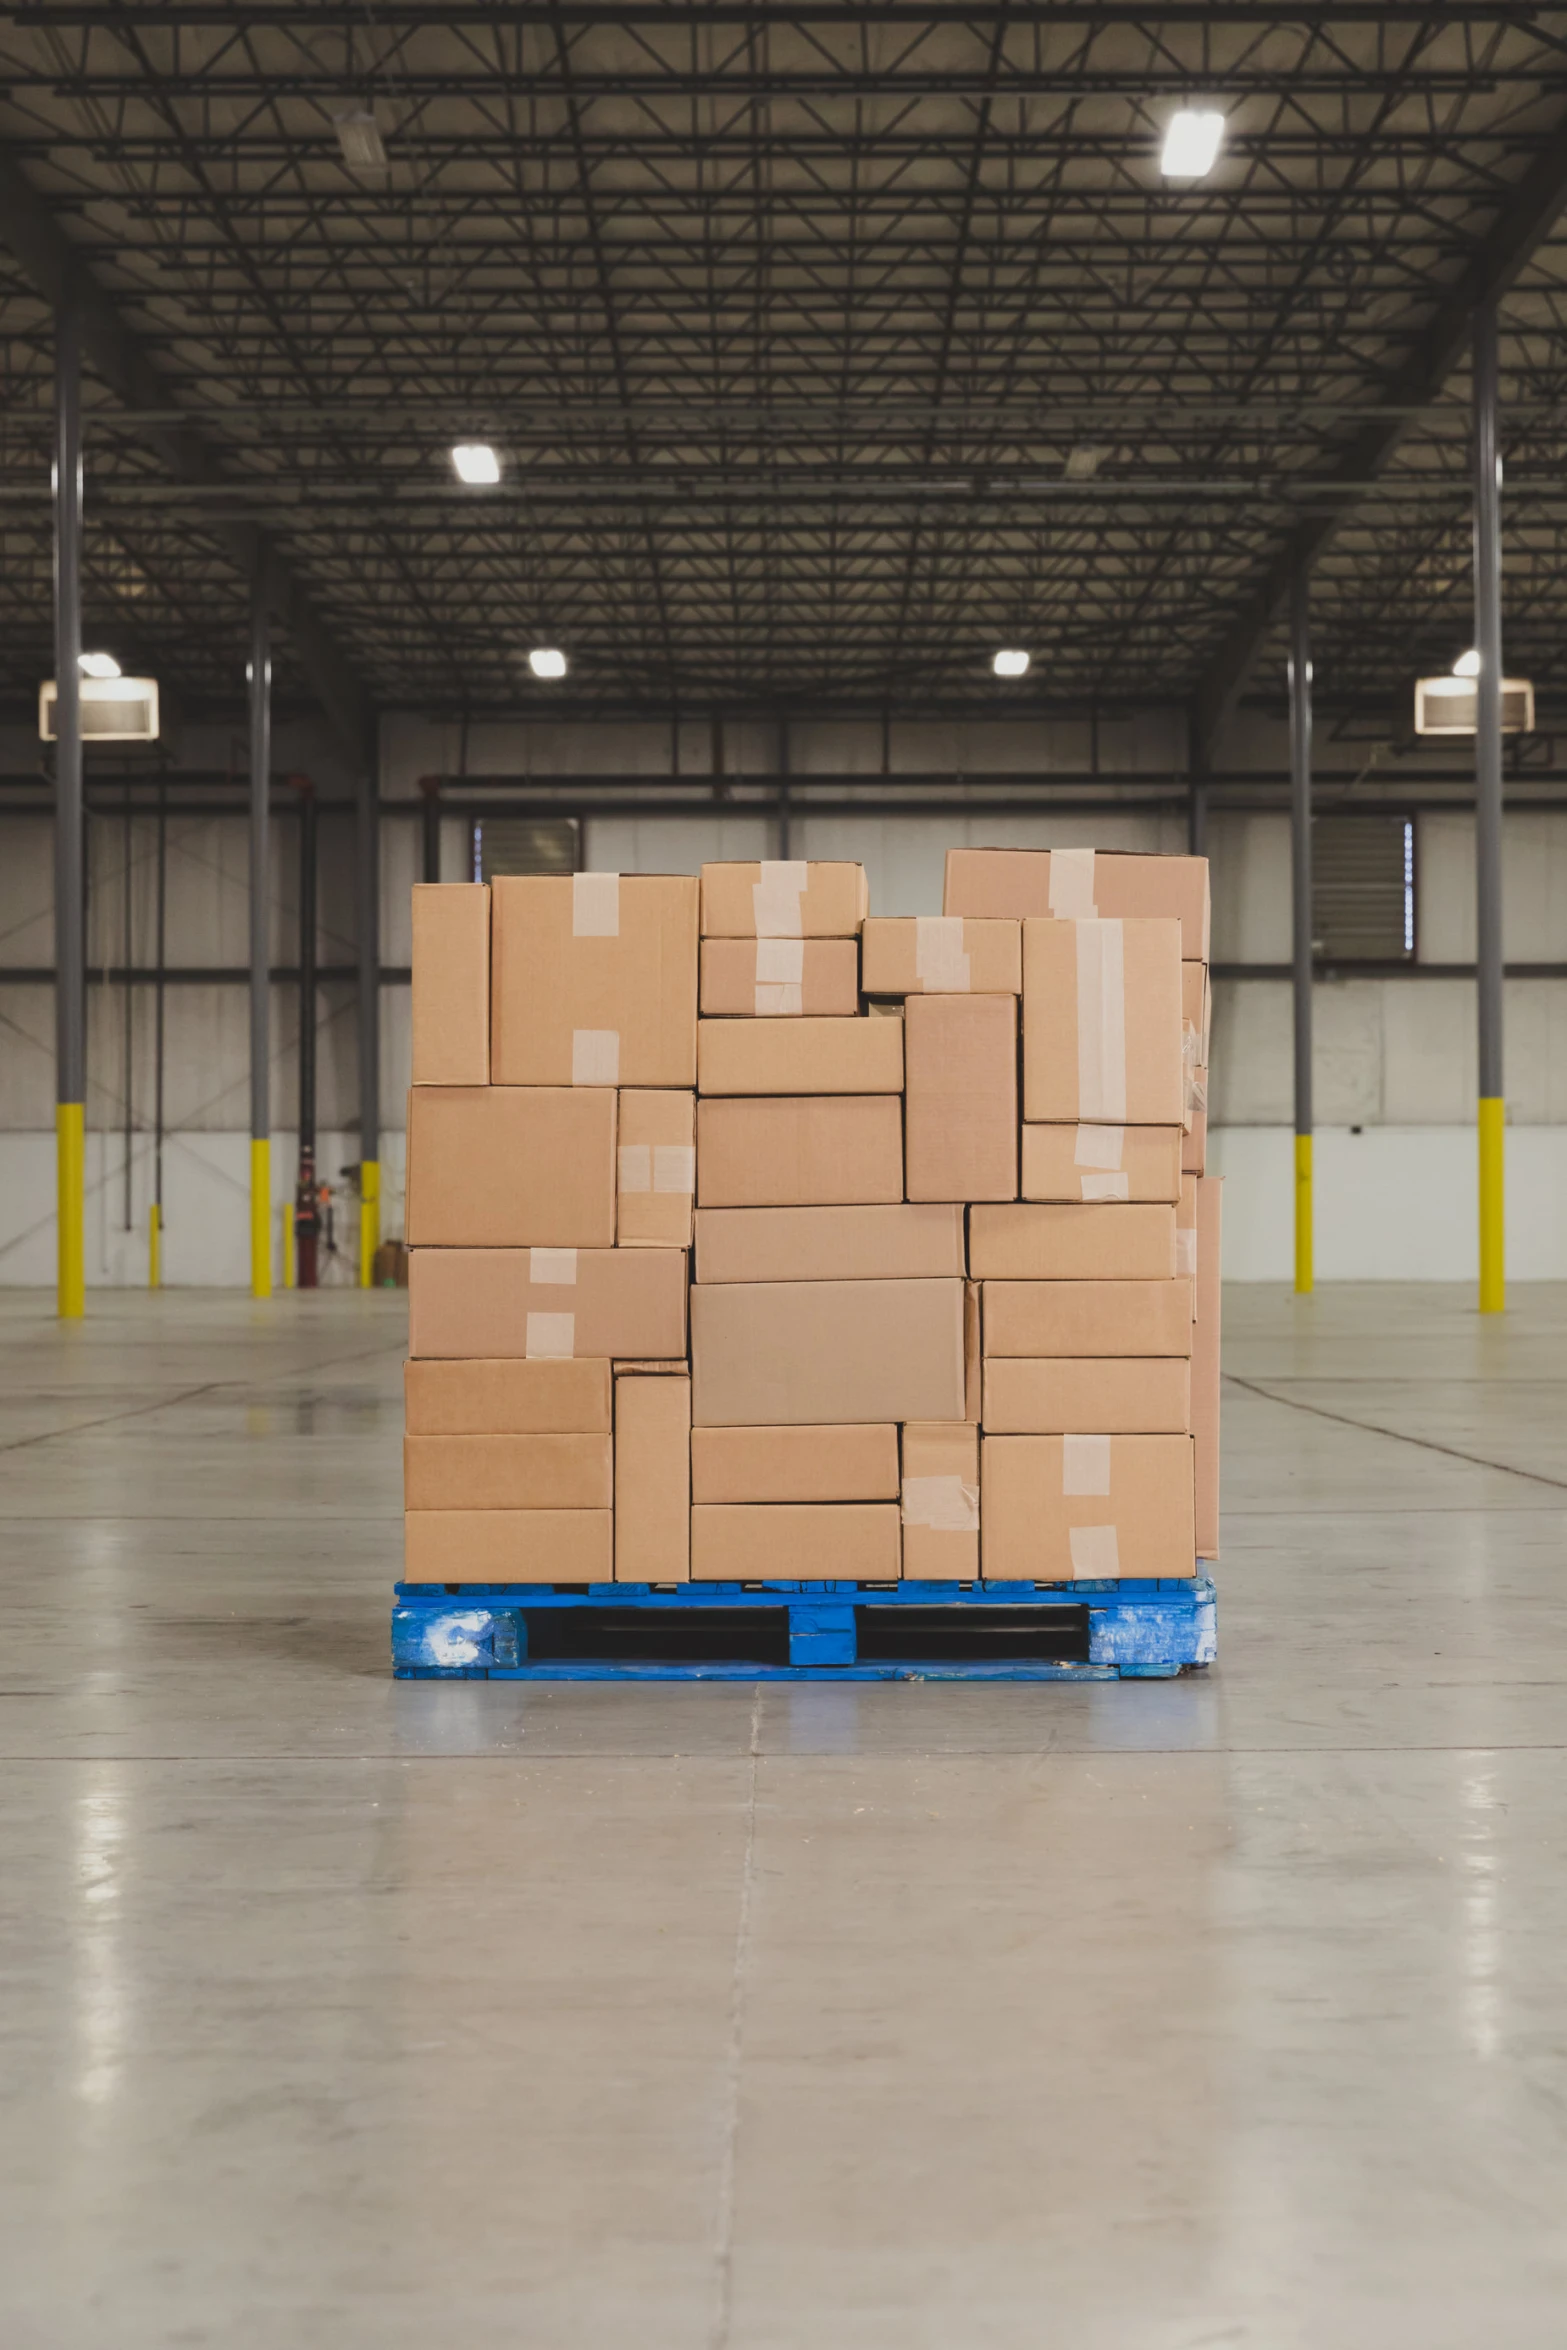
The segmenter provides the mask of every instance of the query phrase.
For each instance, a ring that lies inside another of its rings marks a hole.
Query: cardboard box
[[[1206,1174],[1207,1113],[1205,1109],[1193,1107],[1189,1128],[1183,1136],[1182,1163],[1183,1173],[1201,1176]],[[1205,1089],[1206,1072],[1201,1073]]]
[[[1047,1581],[1190,1577],[1195,1570],[1192,1439],[1179,1434],[1096,1435],[984,1436],[981,1443],[982,1551],[984,1578]]]
[[[963,1206],[925,1203],[815,1208],[699,1208],[696,1217],[696,1278],[699,1283],[863,1279],[911,1279],[961,1275],[966,1270]]]
[[[903,1194],[902,1102],[897,1094],[871,1096],[706,1098],[698,1102],[698,1200],[703,1207],[838,1205],[899,1202]]]
[[[1210,899],[1207,859],[1078,849],[1045,851],[955,848],[946,852],[943,911],[949,915],[1015,919],[1177,919],[1181,925],[1181,957],[1196,962],[1209,961]]]
[[[789,1021],[701,1020],[698,1027],[698,1091],[705,1096],[800,1096],[898,1094],[904,1083],[903,1023],[894,1019],[803,1018]]]
[[[1190,1067],[1207,1069],[1211,1023],[1211,990],[1209,966],[1205,963],[1183,960],[1181,968],[1183,1047]]]
[[[963,1419],[965,1399],[962,1281],[933,1279],[701,1285],[692,1290],[693,1417],[697,1426],[789,1426]]]
[[[1179,941],[1174,923],[1033,921],[1023,924],[1023,1040],[1024,1116],[1029,1122],[1181,1126],[1185,1114],[1186,1092],[1181,1051]]]
[[[581,873],[568,877],[532,876],[498,878],[492,885],[491,1082],[511,1085],[691,1088],[694,1084],[697,989],[697,884],[694,878]]]
[[[862,934],[862,984],[865,993],[886,995],[996,993],[1018,995],[1021,991],[1021,930],[1018,922],[942,916],[868,918]]]
[[[1142,1281],[987,1281],[983,1286],[983,1330],[985,1357],[1190,1357],[1193,1341],[1190,1282],[1158,1280]]]
[[[619,1093],[619,1118],[616,1243],[622,1247],[672,1247],[685,1249],[691,1246],[695,1180],[695,1097],[691,1091],[628,1089]]]
[[[691,1434],[691,1492],[695,1504],[896,1501],[899,1491],[898,1427],[888,1424],[762,1427],[693,1427]]]
[[[700,1013],[711,1016],[748,1017],[853,1016],[859,1011],[859,946],[853,937],[814,939],[763,939],[703,938],[700,955]]]
[[[863,866],[847,862],[770,861],[705,864],[701,870],[701,928],[703,937],[799,938],[856,936],[868,910],[868,887]]]
[[[1022,1130],[1021,1190],[1024,1200],[1094,1202],[1176,1202],[1180,1190],[1181,1127],[1078,1124],[1025,1125]]]
[[[749,1582],[806,1578],[833,1581],[897,1581],[899,1574],[899,1513],[896,1503],[705,1505],[692,1508],[692,1579]]]
[[[1090,1430],[1108,1434],[1187,1433],[1191,1430],[1191,1366],[1185,1357],[1155,1358],[990,1358],[985,1365],[983,1423],[988,1434],[1051,1434]]]
[[[404,1509],[414,1511],[607,1509],[612,1503],[611,1438],[606,1434],[531,1434],[404,1435]]]
[[[405,1361],[405,1428],[410,1435],[609,1434],[612,1426],[609,1364],[604,1360],[539,1361],[482,1359]]]
[[[690,1511],[691,1393],[689,1377],[631,1376],[615,1380],[615,1449],[614,1453],[615,1579],[619,1582],[656,1583],[685,1582],[690,1575]]]
[[[965,1422],[977,1426],[981,1417],[983,1356],[982,1339],[981,1284],[966,1280],[964,1287]]]
[[[970,1215],[970,1271],[976,1278],[1026,1281],[1174,1279],[1175,1275],[1175,1209],[1161,1203],[1031,1204],[975,1206]]]
[[[1196,1554],[1204,1560],[1216,1560],[1220,1554],[1221,1256],[1222,1178],[1203,1177],[1196,1186],[1198,1311],[1193,1334],[1192,1385],[1192,1423],[1195,1441]]]
[[[543,1087],[425,1087],[412,1088],[408,1098],[406,1232],[411,1247],[610,1247],[615,1236],[616,1098],[613,1092]]]
[[[980,1575],[979,1435],[976,1427],[912,1422],[903,1428],[901,1500],[902,1570],[903,1580],[972,1581]]]
[[[1010,1201],[1018,1194],[1017,1001],[1010,994],[932,995],[910,997],[905,1009],[905,1192],[910,1201]],[[867,1029],[879,1030],[891,1023],[865,1022]]]
[[[490,943],[490,894],[484,884],[415,884],[412,893],[411,1080],[414,1085],[483,1085],[489,1082]]]
[[[677,1359],[686,1353],[686,1256],[675,1250],[460,1249],[414,1249],[410,1262],[410,1353],[416,1357],[474,1357],[552,1360],[576,1357]]]
[[[1184,1173],[1180,1179],[1180,1190],[1176,1210],[1176,1273],[1192,1281],[1194,1320],[1200,1311],[1201,1299],[1197,1276],[1197,1220],[1196,1189],[1199,1177]]]
[[[419,1510],[405,1515],[405,1580],[414,1584],[608,1583],[612,1576],[612,1513],[608,1510]]]

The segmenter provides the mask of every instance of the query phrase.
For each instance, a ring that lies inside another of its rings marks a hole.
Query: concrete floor
[[[1517,1290],[1505,1325],[1482,1328],[1465,1291],[1356,1287],[1297,1304],[1276,1290],[1231,1293],[1221,1665],[1199,1680],[1085,1687],[631,1688],[395,1685],[386,1674],[387,1593],[398,1564],[399,1300],[95,1296],[86,1326],[62,1333],[37,1293],[0,1298],[0,1985],[0,2340],[8,2350],[431,2350],[1233,2350],[1555,2350],[1567,2334],[1567,1450],[1567,1292]]]

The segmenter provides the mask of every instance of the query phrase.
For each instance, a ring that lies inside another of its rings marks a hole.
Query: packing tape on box
[[[618,1151],[618,1187],[621,1194],[648,1193],[653,1190],[652,1145],[644,1144],[620,1144]]]
[[[1074,1576],[1089,1579],[1115,1578],[1121,1573],[1116,1526],[1109,1524],[1069,1528],[1069,1547]]]
[[[572,1032],[572,1084],[586,1086],[617,1086],[619,1082],[620,1036],[617,1030],[578,1029]]]
[[[528,1359],[571,1359],[574,1355],[575,1317],[573,1313],[529,1311],[526,1318],[525,1353]]]
[[[1068,1434],[1063,1436],[1063,1497],[1108,1497],[1110,1490],[1111,1462],[1111,1439],[1109,1435],[1080,1435]]]
[[[754,929],[758,938],[800,938],[803,928],[801,900],[808,884],[808,865],[806,861],[762,861],[759,868],[760,878],[753,886]]]
[[[955,1474],[903,1477],[901,1519],[904,1526],[959,1533],[978,1532],[980,1522],[978,1489]]]
[[[1066,850],[1053,848],[1050,853],[1048,885],[1050,911],[1054,918],[1080,920],[1097,918],[1097,907],[1094,896],[1095,876],[1095,852],[1091,849]]]
[[[578,1254],[576,1248],[543,1247],[535,1246],[529,1249],[529,1285],[576,1286]]]
[[[1126,1123],[1127,1102],[1124,931],[1122,922],[1078,919],[1075,924],[1077,995],[1079,1115],[1087,1122]]]
[[[754,1015],[759,1018],[784,1017],[800,1017],[803,1013],[803,987],[797,983],[759,983],[754,989]]]
[[[1080,1177],[1080,1198],[1087,1204],[1130,1200],[1130,1183],[1128,1174],[1120,1171],[1084,1171]]]
[[[1182,1228],[1178,1226],[1175,1235],[1177,1276],[1189,1276],[1195,1280],[1197,1271],[1197,1232],[1195,1227]]]
[[[620,929],[619,914],[619,872],[580,872],[572,876],[573,900],[572,932],[574,937],[618,937]]]
[[[1078,1168],[1102,1171],[1120,1171],[1123,1165],[1125,1144],[1125,1126],[1082,1123],[1075,1130],[1074,1163]]]
[[[915,958],[917,975],[926,993],[971,993],[971,960],[964,948],[964,925],[962,916],[916,916]]]
[[[695,1173],[695,1147],[689,1144],[669,1145],[653,1145],[652,1160],[652,1188],[655,1193],[688,1196],[694,1195]]]
[[[754,998],[756,1017],[800,1016],[803,1012],[804,941],[799,936],[777,937],[757,937]]]

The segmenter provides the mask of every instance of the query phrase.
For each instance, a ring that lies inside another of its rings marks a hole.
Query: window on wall
[[[1329,813],[1317,818],[1313,827],[1313,931],[1316,959],[1326,962],[1413,962],[1416,953],[1416,871],[1414,818],[1400,815]]]
[[[542,874],[567,876],[578,870],[580,827],[576,818],[543,818],[488,816],[473,820],[472,879],[487,882],[498,876]]]

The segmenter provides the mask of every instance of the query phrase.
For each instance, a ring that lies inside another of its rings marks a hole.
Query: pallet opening
[[[957,1665],[1012,1661],[1083,1663],[1089,1662],[1089,1607],[1075,1604],[1041,1607],[970,1604],[856,1607],[857,1655],[865,1663],[943,1663]]]
[[[785,1607],[750,1606],[739,1608],[692,1606],[657,1608],[605,1606],[525,1610],[527,1662],[651,1662],[672,1664],[739,1663],[786,1667],[790,1661],[789,1610]]]

